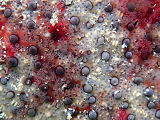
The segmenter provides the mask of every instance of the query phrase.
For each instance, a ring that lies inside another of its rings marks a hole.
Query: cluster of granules
[[[159,88],[160,79],[160,0],[70,0],[0,0],[0,119],[5,120],[96,120],[156,120],[160,119],[160,86]]]

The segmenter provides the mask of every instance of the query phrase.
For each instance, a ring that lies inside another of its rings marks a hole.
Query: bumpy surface
[[[160,89],[159,85],[160,81],[160,0],[82,0],[0,0],[0,119],[5,120],[156,120],[160,119]]]

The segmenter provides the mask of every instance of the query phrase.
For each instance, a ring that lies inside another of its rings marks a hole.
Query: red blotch
[[[7,46],[7,55],[10,56],[14,56],[15,54],[15,52],[12,46],[11,45],[11,44]]]
[[[123,15],[123,21],[124,23],[128,23],[132,21],[138,21],[139,26],[143,28],[144,27],[148,24],[153,24],[159,21],[160,19],[160,1],[158,0],[138,0],[140,1],[134,0],[119,0],[117,7],[122,11]],[[127,7],[128,3],[132,3],[134,4],[136,9],[135,10],[134,12],[129,12]]]
[[[65,6],[63,2],[61,2],[56,5],[58,6],[56,6],[61,13],[64,13],[65,9]]]
[[[152,43],[150,41],[142,40],[138,42],[137,55],[141,60],[147,60],[150,56],[152,52]]]
[[[126,110],[124,110],[120,108],[117,113],[116,118],[116,120],[127,120],[127,114]]]
[[[79,91],[81,84],[81,77],[78,70],[78,66],[76,64],[68,63],[71,65],[65,66],[64,64],[64,68],[67,68],[66,73],[62,76],[56,76],[53,69],[56,66],[61,64],[58,58],[60,58],[59,57],[53,49],[53,53],[49,48],[56,47],[54,48],[59,47],[60,51],[62,51],[64,41],[67,45],[66,44],[65,49],[67,46],[68,52],[67,50],[68,54],[74,55],[75,58],[79,55],[83,55],[76,48],[76,45],[73,39],[70,35],[71,34],[70,30],[66,21],[62,19],[63,17],[63,12],[65,11],[65,7],[63,3],[59,3],[58,5],[57,3],[57,7],[60,12],[58,18],[59,18],[58,23],[57,23],[53,26],[47,22],[46,21],[44,22],[49,29],[48,31],[51,35],[50,39],[48,39],[37,32],[37,34],[35,31],[31,32],[30,36],[24,36],[24,35],[27,30],[17,30],[17,35],[19,36],[20,40],[17,46],[15,45],[10,44],[9,39],[9,35],[12,33],[6,33],[5,31],[5,35],[0,33],[0,37],[1,35],[5,36],[5,43],[7,47],[7,56],[14,56],[17,52],[24,55],[28,54],[28,51],[23,52],[19,51],[20,49],[24,47],[25,48],[31,46],[29,45],[34,45],[38,47],[39,49],[38,59],[42,64],[42,68],[37,71],[35,69],[32,81],[32,82],[37,84],[39,86],[44,83],[48,84],[49,88],[48,92],[47,90],[47,95],[48,95],[52,98],[50,102],[54,102],[56,100],[62,100],[62,98],[69,95],[74,99],[74,98],[77,94]],[[37,107],[44,103],[39,98],[33,97],[34,101],[32,101],[37,103],[37,106],[34,107]],[[90,105],[83,108],[80,108],[76,107],[77,112],[78,111],[85,111],[83,110],[89,111],[90,109]],[[37,23],[41,25],[41,20],[44,17],[40,16],[38,17],[37,18]],[[65,85],[67,84],[66,88],[62,89],[62,87],[65,83]],[[74,77],[76,73],[76,78],[72,78],[74,74]],[[29,102],[28,102],[25,104],[33,104]],[[27,112],[23,112],[24,115]],[[44,42],[45,44],[42,43]],[[54,44],[49,44],[52,43]],[[60,45],[61,47],[58,46]],[[67,58],[70,59],[72,58]]]
[[[5,24],[5,21],[0,21],[0,30],[2,30],[2,26],[6,25]]]
[[[60,20],[60,21],[53,26],[52,25],[51,23],[50,26],[49,32],[51,36],[50,35],[51,41],[52,39],[55,44],[56,45],[58,45],[58,41],[62,41],[60,42],[68,40],[68,36],[69,30],[68,25],[64,22]]]

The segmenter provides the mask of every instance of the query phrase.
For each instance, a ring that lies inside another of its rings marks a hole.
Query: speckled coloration
[[[159,50],[160,44],[160,0],[78,0],[0,0],[0,119],[15,120],[28,120],[32,119],[37,120],[135,120],[156,120],[160,119],[160,89],[159,85],[160,81],[160,54]]]

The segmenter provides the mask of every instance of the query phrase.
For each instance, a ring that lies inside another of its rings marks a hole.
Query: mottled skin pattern
[[[1,0],[0,3],[0,119],[9,120],[100,120],[156,120],[160,119],[160,97],[159,95],[160,89],[159,85],[160,79],[160,0],[78,0]],[[131,41],[126,44],[124,42],[125,38]]]

